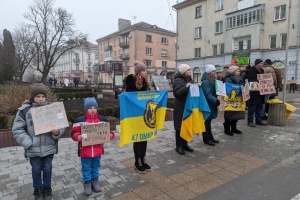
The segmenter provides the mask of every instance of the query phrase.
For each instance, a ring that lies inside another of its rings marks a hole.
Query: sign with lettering
[[[215,79],[216,94],[222,96],[226,96],[226,90],[225,83],[222,82],[224,81],[216,80]]]
[[[260,95],[271,94],[276,93],[274,84],[272,75],[271,73],[267,73],[265,74],[257,74],[257,79],[259,80],[259,84],[258,88],[259,88]]]
[[[110,124],[106,122],[101,122],[99,123],[86,123],[81,125],[82,147],[83,146],[89,146],[97,144],[101,144],[112,141],[111,140],[110,131]]]
[[[167,90],[170,90],[170,85],[166,77],[161,75],[153,75],[151,76],[155,89],[159,91],[165,90],[169,91]]]
[[[45,133],[50,132],[55,129],[57,129],[64,128],[69,126],[64,106],[62,102],[57,102],[48,105],[32,108],[31,111],[35,135],[37,135]]]
[[[247,79],[245,81],[245,86],[241,86],[242,92],[243,101],[246,101],[250,99],[250,86]]]

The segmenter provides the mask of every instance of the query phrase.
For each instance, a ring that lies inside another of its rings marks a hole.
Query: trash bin
[[[106,121],[110,123],[110,129],[111,131],[115,131],[116,129],[116,118],[112,116],[106,116]]]
[[[269,108],[268,115],[267,123],[270,125],[281,126],[285,126],[286,124],[286,105],[282,103],[271,103],[273,104],[269,104]]]

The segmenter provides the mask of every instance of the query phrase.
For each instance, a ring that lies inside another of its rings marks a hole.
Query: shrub
[[[16,116],[11,115],[7,115],[1,114],[0,117],[0,129],[8,129],[12,128],[15,117]]]
[[[80,92],[91,92],[91,89],[85,89],[69,88],[51,88],[51,92],[52,91],[55,93],[64,93],[75,92],[73,93]]]
[[[71,111],[66,111],[66,114],[69,122],[70,121],[72,123],[74,123],[75,119],[85,114],[84,113],[83,111],[75,110],[69,110]]]
[[[0,95],[0,105],[1,105],[0,109],[0,113],[10,114],[14,114],[18,111],[17,110],[24,102],[25,101],[30,99],[30,96],[31,90],[29,85],[14,85],[14,86],[8,89],[5,93]],[[52,92],[50,91],[52,90],[47,89],[47,101],[50,102],[54,102],[58,101],[58,96]]]

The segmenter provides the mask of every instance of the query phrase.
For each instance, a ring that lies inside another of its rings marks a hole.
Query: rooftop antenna
[[[136,22],[136,20],[137,16],[133,16],[131,17],[134,21],[135,24]]]

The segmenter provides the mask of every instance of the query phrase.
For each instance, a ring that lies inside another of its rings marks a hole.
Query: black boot
[[[142,164],[142,165],[148,173],[149,172],[151,171],[151,167],[146,163],[145,156],[142,156],[141,160]]]
[[[237,134],[242,134],[242,131],[241,131],[236,128],[237,122],[237,120],[231,120],[231,125],[230,123],[231,127],[231,132]]]
[[[53,199],[52,190],[51,188],[44,188],[43,190],[43,194],[44,200],[52,200]]]
[[[176,148],[176,152],[177,152],[181,155],[185,155],[185,153],[182,147],[183,146],[177,146]]]
[[[230,123],[226,122],[228,121],[226,119],[224,123],[223,122],[224,129],[224,133],[228,135],[233,136],[234,135],[232,131],[230,131]]]
[[[138,172],[143,174],[146,173],[145,169],[142,164],[141,158],[137,158],[139,159],[136,159],[135,164],[135,168],[137,171]]]
[[[39,190],[35,189],[33,195],[34,195],[34,199],[37,200],[43,200],[44,198],[43,199],[43,194],[42,190]]]

